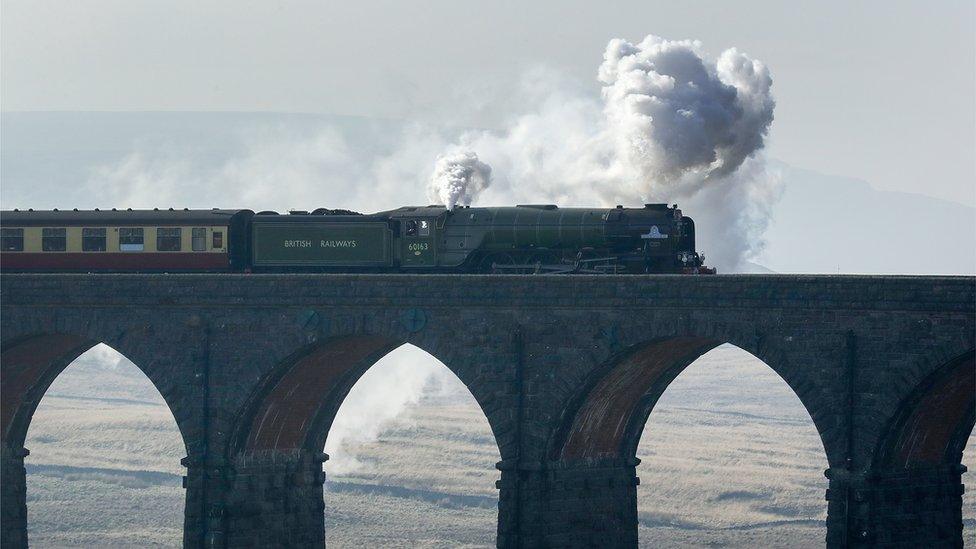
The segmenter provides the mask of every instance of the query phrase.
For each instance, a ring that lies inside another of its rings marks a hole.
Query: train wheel
[[[533,267],[532,272],[537,274],[543,272],[551,272],[561,264],[561,260],[555,253],[548,251],[544,252],[538,252],[532,255],[528,263]]]
[[[510,267],[516,264],[515,257],[511,254],[503,253],[495,256],[492,272],[499,274],[517,274],[518,271]]]
[[[576,263],[576,268],[578,272],[598,273],[605,272],[610,265],[607,254],[596,250],[589,249],[587,250],[581,250],[577,256]]]

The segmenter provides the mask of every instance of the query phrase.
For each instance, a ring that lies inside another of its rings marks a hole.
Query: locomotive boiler
[[[695,248],[695,223],[675,206],[649,204],[641,208],[560,208],[554,205],[520,205],[513,207],[407,207],[366,215],[346,210],[321,209],[283,213],[242,210],[95,210],[5,211],[0,214],[0,271],[151,272],[424,272],[513,274],[712,273]]]

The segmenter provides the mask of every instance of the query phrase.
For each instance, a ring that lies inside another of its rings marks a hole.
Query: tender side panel
[[[258,267],[267,266],[380,267],[393,266],[392,233],[387,222],[311,222],[256,222],[252,224],[252,253],[253,265]]]

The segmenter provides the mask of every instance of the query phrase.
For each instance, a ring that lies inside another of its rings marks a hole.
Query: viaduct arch
[[[831,453],[840,460],[841,450],[822,436],[830,427],[830,413],[821,407],[832,406],[831,399],[820,398],[812,389],[815,385],[814,368],[791,368],[787,357],[762,333],[749,326],[744,332],[718,325],[700,325],[684,319],[682,322],[644,326],[637,322],[620,331],[622,349],[588,373],[589,377],[577,383],[578,392],[567,400],[548,444],[549,459],[561,466],[552,473],[556,477],[566,477],[567,481],[551,480],[548,484],[572,486],[580,471],[587,475],[594,469],[605,471],[608,477],[589,490],[600,502],[586,501],[584,512],[575,513],[568,507],[551,509],[550,521],[591,522],[592,544],[611,538],[619,546],[637,546],[637,529],[625,526],[637,523],[637,448],[647,420],[658,401],[673,381],[704,354],[725,343],[730,343],[761,360],[782,378],[799,398],[813,420],[829,458]],[[570,488],[558,501],[590,500],[589,493]],[[573,544],[568,536],[559,543]]]
[[[795,546],[818,546],[826,536],[826,511],[822,489],[827,461],[823,440],[808,410],[790,385],[770,366],[750,352],[728,342],[707,352],[679,373],[656,398],[639,439],[637,451],[639,546],[691,543],[736,546],[754,544],[770,536],[767,546],[787,541]]]
[[[6,275],[0,278],[0,334],[4,411],[2,542],[12,547],[25,546],[23,506],[13,488],[23,483],[23,440],[9,435],[32,413],[33,392],[67,358],[102,340],[134,360],[161,392],[181,430],[187,449],[185,543],[187,547],[273,546],[283,543],[323,547],[321,447],[342,397],[371,363],[403,342],[413,344],[438,358],[462,380],[482,407],[500,448],[498,546],[635,546],[637,533],[634,447],[647,415],[670,381],[699,355],[727,341],[759,357],[785,380],[809,411],[826,451],[827,546],[878,546],[913,541],[961,545],[961,441],[971,428],[976,390],[970,378],[976,328],[976,279],[970,277],[738,276],[695,277],[663,276],[229,275]],[[55,339],[28,344],[38,334]]]
[[[232,435],[225,460],[234,473],[225,529],[231,534],[227,541],[231,547],[256,543],[271,546],[283,543],[298,546],[317,545],[324,531],[323,462],[329,458],[323,451],[331,426],[344,400],[361,376],[382,358],[408,342],[374,334],[354,334],[334,337],[306,345],[280,362],[263,377],[247,400]],[[288,538],[282,539],[279,532],[267,529],[263,524],[276,520],[298,521],[300,526],[290,531]],[[267,497],[280,488],[277,484],[282,471],[288,471],[293,485],[284,498]],[[454,372],[463,382],[466,372]],[[254,505],[272,500],[273,505]]]
[[[26,487],[24,460],[30,453],[24,445],[33,415],[48,389],[60,374],[80,356],[106,339],[96,330],[63,331],[52,327],[50,332],[28,332],[15,335],[0,344],[0,364],[3,368],[0,386],[0,431],[3,435],[0,450],[3,465],[0,469],[0,502],[3,506],[2,519],[12,524],[11,528],[4,525],[2,543],[18,546],[27,544]],[[147,368],[139,365],[142,360],[149,360],[143,350],[132,348],[123,356],[136,358],[136,364],[161,394],[172,413],[179,389],[166,383],[163,375],[165,367]],[[125,348],[121,338],[114,338],[115,345]],[[181,424],[177,421],[184,443],[186,439]]]

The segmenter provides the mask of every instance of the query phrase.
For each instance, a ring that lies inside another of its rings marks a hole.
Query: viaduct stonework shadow
[[[963,531],[963,541],[965,546],[976,546],[976,494],[971,485],[965,487],[963,496],[962,509]],[[976,469],[976,430],[971,434],[965,448],[962,462],[969,470],[963,478],[972,479],[976,472],[973,471]]]
[[[963,454],[976,421],[976,362],[973,350],[948,361],[920,382],[902,402],[897,413],[889,421],[874,453],[871,484],[863,493],[862,499],[879,502],[871,511],[875,522],[882,522],[882,528],[893,533],[894,539],[911,533],[911,523],[929,524],[935,533],[945,539],[958,540],[962,523],[962,501],[963,489],[959,479],[967,468],[962,464]],[[919,508],[913,502],[922,499],[926,504]]]
[[[12,523],[16,528],[4,529],[4,545],[11,542],[12,546],[26,545],[28,539],[26,498],[28,489],[24,461],[30,453],[24,446],[33,417],[45,394],[61,373],[79,358],[98,345],[98,341],[75,335],[56,334],[24,337],[4,344],[0,352],[3,368],[3,379],[0,385],[0,423],[3,429],[2,464],[2,503],[4,507],[4,521]],[[86,472],[104,475],[109,469],[91,468],[76,468],[75,475]],[[86,494],[85,498],[97,500],[98,494]],[[122,358],[121,354],[109,347],[110,353]],[[79,509],[75,511],[83,514],[95,510]],[[68,515],[70,511],[62,510],[54,515]],[[105,512],[97,518],[105,519]],[[152,526],[143,525],[148,531]]]
[[[486,416],[499,451],[497,544],[502,547],[569,546],[634,547],[638,541],[636,453],[641,433],[654,404],[682,369],[716,346],[729,343],[760,359],[790,387],[811,417],[825,454],[827,547],[961,546],[962,450],[974,423],[973,353],[976,348],[976,277],[740,275],[710,276],[184,275],[165,275],[5,275],[0,278],[0,360],[3,434],[0,540],[4,547],[25,546],[23,440],[33,409],[58,371],[97,341],[107,343],[139,365],[172,410],[186,447],[184,543],[188,547],[324,546],[322,449],[338,408],[354,383],[377,359],[406,342],[438,358],[463,382]]]

